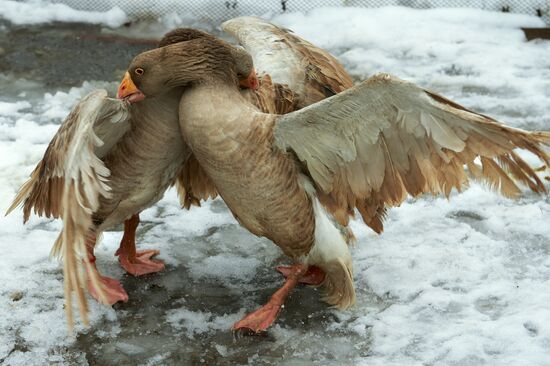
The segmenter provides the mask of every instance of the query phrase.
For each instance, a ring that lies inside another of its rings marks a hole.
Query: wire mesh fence
[[[190,18],[213,23],[218,23],[236,16],[245,15],[274,15],[286,12],[301,11],[309,11],[316,8],[331,6],[367,7],[402,6],[417,8],[458,8],[465,7],[496,11],[528,14],[540,17],[548,24],[550,24],[550,0],[265,0],[261,1],[247,0],[153,0],[53,0],[54,2],[63,3],[80,10],[87,10],[106,11],[116,6],[120,8],[133,20],[171,16]]]

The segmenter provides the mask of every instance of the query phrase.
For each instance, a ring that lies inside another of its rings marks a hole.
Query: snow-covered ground
[[[432,196],[409,201],[389,212],[384,234],[377,236],[359,221],[351,223],[359,242],[353,250],[358,305],[350,311],[334,311],[319,302],[316,290],[303,287],[295,291],[267,338],[233,339],[229,330],[234,321],[263,302],[282,280],[271,268],[285,260],[278,249],[267,240],[257,238],[240,228],[220,199],[188,212],[180,209],[174,192],[170,190],[160,203],[143,213],[139,237],[141,247],[159,248],[168,268],[164,273],[138,280],[123,274],[113,255],[122,233],[109,231],[96,251],[102,272],[120,279],[130,294],[130,302],[111,309],[92,304],[92,328],[77,328],[77,335],[67,336],[63,307],[62,272],[59,264],[47,258],[61,222],[33,217],[24,227],[20,211],[0,220],[0,365],[85,364],[272,364],[459,365],[550,365],[550,199],[527,192],[519,201],[508,200],[475,184],[461,194],[453,194],[450,200]],[[329,8],[274,17],[274,21],[334,53],[358,80],[383,70],[437,91],[466,106],[517,127],[550,130],[550,41],[526,42],[519,26],[543,26],[535,17],[460,9],[442,10],[414,10],[394,7],[377,9]],[[117,83],[105,81],[87,81],[68,90],[57,90],[0,74],[1,91],[0,98],[0,208],[5,209],[40,158],[59,124],[79,98],[94,88],[105,87],[113,90]],[[77,18],[97,22],[97,14]],[[154,29],[168,28],[165,22]]]

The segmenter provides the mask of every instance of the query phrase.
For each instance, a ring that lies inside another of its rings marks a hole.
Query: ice
[[[202,311],[192,312],[184,307],[182,308],[177,308],[167,312],[166,317],[166,321],[172,325],[177,331],[184,329],[188,337],[192,337],[196,334],[200,334],[215,330],[225,330],[230,329],[232,325],[244,316],[244,312],[233,314],[219,316],[215,316],[208,312],[200,312]],[[215,348],[219,351],[220,345]],[[224,352],[223,351],[219,353],[223,356]]]
[[[120,241],[120,228],[106,233],[96,252],[102,273],[120,279],[132,299],[111,309],[91,302],[91,329],[78,326],[74,335],[67,334],[63,305],[62,268],[47,256],[62,224],[58,221],[34,217],[24,227],[20,210],[0,219],[0,364],[15,365],[69,364],[174,365],[185,364],[378,365],[548,365],[550,357],[550,247],[550,198],[526,192],[518,201],[509,200],[476,184],[448,199],[428,196],[409,200],[389,211],[383,235],[377,235],[356,219],[351,224],[359,242],[352,250],[358,306],[346,312],[330,309],[320,301],[318,289],[300,286],[287,301],[279,320],[266,337],[232,338],[231,325],[247,312],[263,304],[282,281],[274,266],[289,263],[280,250],[266,239],[255,237],[240,227],[220,198],[188,211],[182,210],[173,189],[156,205],[142,213],[138,234],[139,248],[159,248],[168,268],[161,274],[138,279],[124,274],[113,255]],[[542,26],[538,18],[466,9],[420,10],[392,7],[377,9],[327,8],[276,16],[273,20],[334,53],[359,81],[377,72],[389,72],[439,92],[467,107],[485,113],[514,126],[532,129],[550,129],[550,41],[526,42],[519,26]],[[2,85],[8,86],[0,96],[0,207],[5,209],[41,157],[61,121],[80,97],[95,88],[115,88],[114,80],[83,81],[71,88],[40,84],[33,80],[12,80],[12,75],[0,75]],[[169,27],[194,20],[173,17],[171,24],[164,19],[152,25],[159,35]],[[150,28],[137,26],[115,31],[145,37]],[[0,16],[5,17],[7,6],[0,0]],[[529,154],[521,154],[532,164],[540,164]],[[97,63],[109,63],[108,58],[98,58]]]

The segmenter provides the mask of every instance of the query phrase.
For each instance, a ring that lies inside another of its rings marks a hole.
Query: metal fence
[[[52,0],[55,2],[64,3],[76,9],[87,10],[106,11],[118,5],[133,20],[171,16],[176,16],[195,19],[212,23],[217,23],[230,18],[241,15],[272,15],[295,11],[308,11],[319,7],[336,6],[379,7],[391,5],[418,8],[442,8],[465,7],[496,11],[519,13],[534,15],[543,19],[546,23],[550,25],[550,0],[258,0],[206,0],[202,1],[190,0]]]

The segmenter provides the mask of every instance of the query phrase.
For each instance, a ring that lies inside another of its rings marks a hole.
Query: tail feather
[[[322,300],[339,309],[346,309],[356,304],[356,298],[353,280],[353,272],[351,260],[346,261],[342,258],[337,258],[330,262],[320,265],[325,272],[326,276],[322,285],[323,289],[323,295]]]

